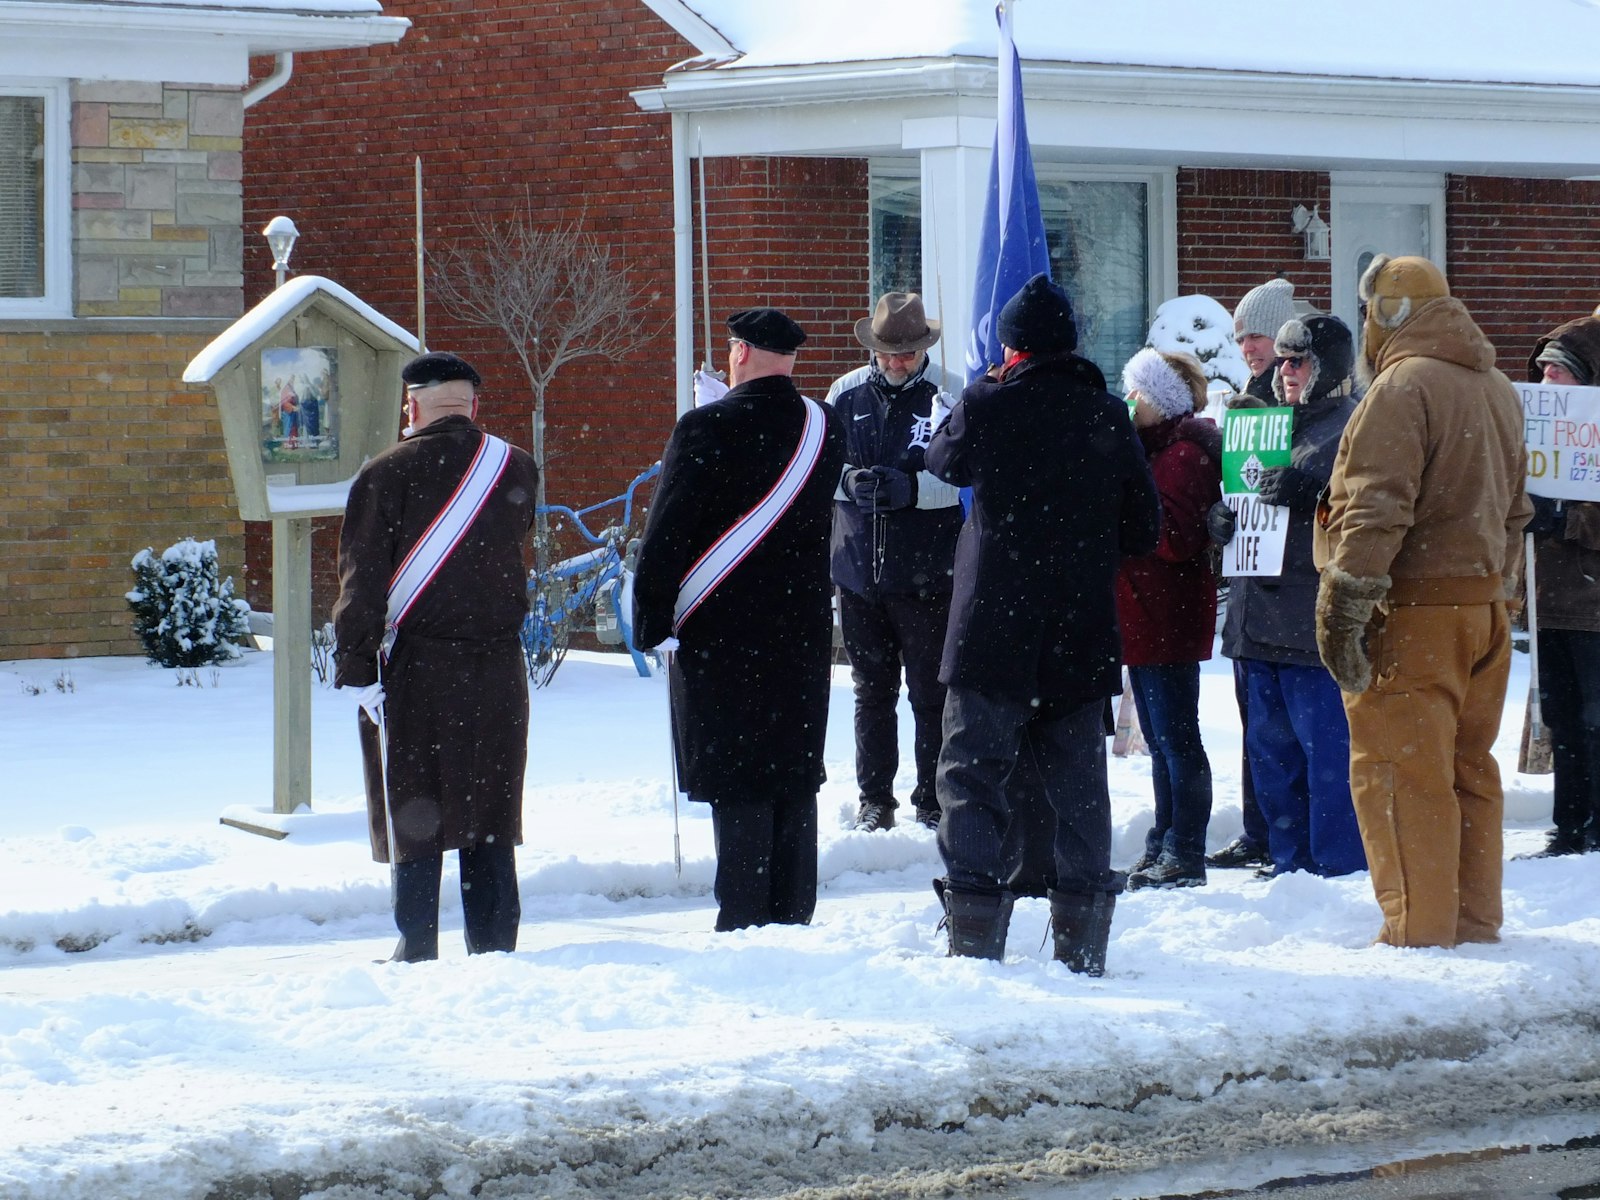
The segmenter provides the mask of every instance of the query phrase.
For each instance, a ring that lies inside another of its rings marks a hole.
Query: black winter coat
[[[766,536],[683,623],[670,681],[680,785],[697,800],[732,804],[744,799],[812,800],[824,778],[823,759],[832,654],[832,627],[828,548],[834,494],[844,459],[844,439],[835,413],[823,404],[828,426],[821,457],[795,501]],[[638,555],[633,587],[635,639],[640,647],[653,647],[672,635],[673,609],[683,577],[711,545],[769,492],[796,451],[804,423],[804,400],[789,378],[776,375],[740,384],[720,400],[683,414],[670,437]]]
[[[512,446],[510,462],[483,510],[408,613],[383,674],[388,751],[387,772],[398,862],[496,839],[519,843],[528,727],[527,675],[518,634],[528,609],[524,549],[533,520],[538,473],[529,453]],[[351,486],[339,543],[340,595],[333,614],[337,642],[335,684],[359,688],[378,680],[377,653],[385,631],[387,590],[394,572],[450,499],[482,441],[483,432],[463,415],[438,419],[366,463]],[[377,728],[360,716],[372,849],[377,861],[389,861]]]
[[[913,506],[881,514],[867,514],[840,490],[837,494],[830,555],[833,583],[858,595],[871,598],[879,594],[920,595],[949,594],[955,547],[963,520],[958,491],[925,471],[925,450],[934,427],[935,407],[942,407],[940,390],[927,377],[927,360],[923,372],[900,387],[891,387],[874,366],[864,367],[841,378],[830,392],[829,401],[839,414],[846,439],[846,468],[888,466],[913,477],[916,496]]]
[[[1322,664],[1316,645],[1315,610],[1319,573],[1313,560],[1313,526],[1315,506],[1290,511],[1282,571],[1279,576],[1244,576],[1231,579],[1222,639],[1224,655],[1313,668]],[[1325,485],[1330,477],[1343,430],[1355,408],[1356,399],[1343,387],[1295,407],[1291,437],[1291,466],[1308,473]]]
[[[945,683],[1007,698],[1078,705],[1121,692],[1120,645],[1114,587],[1120,557],[1154,552],[1160,530],[1160,508],[1153,479],[1124,401],[1107,393],[1098,367],[1072,354],[1048,354],[1023,359],[996,381],[982,380],[970,385],[927,449],[927,468],[954,485],[972,487],[972,509],[958,542],[951,616],[939,678]]]

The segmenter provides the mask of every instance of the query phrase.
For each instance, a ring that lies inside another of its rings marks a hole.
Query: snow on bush
[[[134,614],[133,628],[151,662],[164,667],[195,667],[235,659],[242,653],[240,644],[248,635],[249,603],[234,597],[232,577],[219,582],[215,542],[187,538],[167,548],[158,559],[148,547],[131,560],[137,586],[125,594]]]
[[[1224,383],[1233,391],[1242,391],[1250,379],[1250,373],[1234,338],[1234,322],[1229,310],[1208,295],[1192,295],[1172,299],[1159,306],[1145,344],[1160,351],[1189,353],[1200,361],[1208,380]]]

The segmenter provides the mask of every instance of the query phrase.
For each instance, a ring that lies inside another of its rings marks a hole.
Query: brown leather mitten
[[[1320,658],[1343,692],[1361,693],[1370,686],[1372,674],[1371,665],[1364,643],[1365,635],[1376,608],[1386,596],[1391,586],[1390,577],[1356,577],[1330,564],[1321,574],[1316,607],[1316,637]]]

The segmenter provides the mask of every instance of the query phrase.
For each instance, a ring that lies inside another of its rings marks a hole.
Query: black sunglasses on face
[[[1308,356],[1300,355],[1295,356],[1281,357],[1276,360],[1278,366],[1288,366],[1296,370],[1300,369],[1304,366]]]

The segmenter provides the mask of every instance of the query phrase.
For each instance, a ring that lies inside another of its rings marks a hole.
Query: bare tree
[[[609,248],[583,229],[581,219],[559,225],[539,225],[529,205],[500,220],[480,214],[473,217],[474,236],[429,254],[431,292],[448,314],[464,323],[500,330],[526,372],[533,400],[533,455],[540,468],[538,504],[545,504],[545,419],[547,390],[559,370],[573,360],[594,356],[616,361],[641,345],[648,337],[643,318],[644,293],[634,290],[627,271],[614,262]]]

